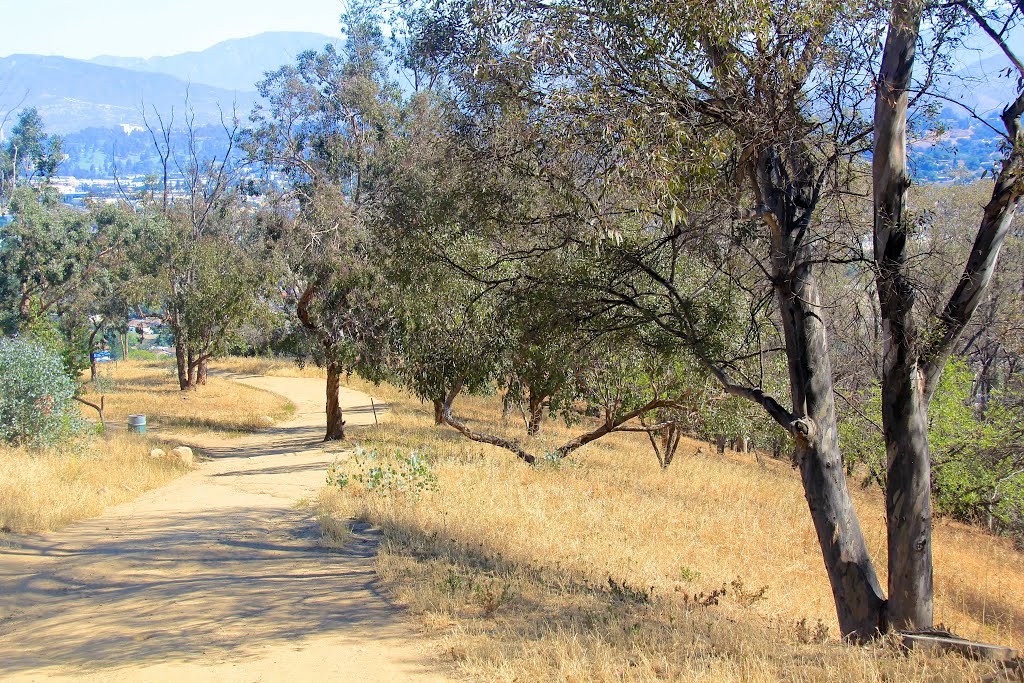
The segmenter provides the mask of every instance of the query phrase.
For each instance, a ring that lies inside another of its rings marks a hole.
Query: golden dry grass
[[[128,433],[109,433],[90,439],[86,439],[62,451],[33,452],[26,449],[0,446],[0,532],[28,533],[56,529],[75,521],[100,514],[105,507],[127,501],[146,491],[157,487],[185,473],[188,469],[173,458],[150,458],[150,450],[161,445],[154,439]]]
[[[172,363],[162,361],[129,361],[103,367],[101,380],[106,403],[105,413],[107,421],[124,423],[130,414],[145,414],[150,429],[186,434],[211,431],[229,433],[251,432],[266,428],[268,424],[267,417],[276,422],[287,418],[295,409],[291,403],[277,394],[232,382],[222,376],[210,375],[207,385],[195,391],[181,392],[178,387]],[[97,403],[100,398],[94,386],[84,399]],[[96,412],[83,406],[83,414],[89,418],[96,418]]]
[[[475,679],[491,681],[651,681],[655,680],[760,681],[978,680],[992,669],[954,657],[906,657],[890,647],[853,647],[840,644],[830,591],[797,474],[787,464],[732,455],[710,455],[708,445],[689,441],[669,471],[661,471],[642,436],[619,434],[591,446],[563,466],[526,467],[507,453],[433,426],[428,409],[390,387],[372,388],[352,382],[393,404],[391,423],[352,434],[362,445],[384,451],[425,447],[435,465],[439,488],[419,495],[384,495],[355,486],[325,490],[320,506],[325,516],[362,518],[382,528],[386,538],[377,571],[396,598],[442,635],[449,655]],[[937,618],[964,636],[1020,647],[1024,642],[1024,557],[1006,541],[957,524],[939,522],[935,531]],[[875,558],[884,570],[884,505],[877,491],[855,491],[856,503]],[[455,412],[480,427],[502,432],[497,400],[462,398]],[[532,446],[541,453],[573,431],[548,423],[547,434]]]
[[[166,361],[131,361],[103,367],[101,382],[105,404],[105,414],[110,429],[102,436],[86,438],[49,453],[0,446],[0,531],[22,533],[56,529],[71,522],[101,513],[106,506],[123,502],[183,474],[187,469],[170,458],[153,459],[148,456],[153,447],[168,449],[177,444],[123,432],[128,414],[146,413],[149,426],[159,434],[236,433],[266,428],[266,416],[276,421],[286,419],[295,407],[281,396],[211,375],[208,385],[194,392],[179,392],[171,365]],[[96,411],[81,405],[83,416],[95,421]],[[98,403],[99,394],[94,390],[83,398]]]
[[[301,367],[295,362],[287,359],[279,358],[249,357],[232,356],[217,359],[211,362],[211,367],[221,371],[233,374],[289,377],[326,378],[326,370],[311,364],[307,364]]]

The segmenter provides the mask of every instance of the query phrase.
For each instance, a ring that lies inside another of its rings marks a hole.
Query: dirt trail
[[[319,548],[319,529],[311,512],[297,502],[315,495],[334,456],[317,447],[323,429],[322,379],[248,377],[237,380],[282,394],[296,404],[295,419],[266,433],[232,440],[196,440],[212,457],[187,476],[107,512],[103,516],[45,536],[22,537],[0,549],[0,680],[175,681],[449,681],[431,661],[426,643],[374,589],[373,556],[377,539],[371,530],[357,527],[354,542],[341,551]],[[359,392],[342,390],[348,425],[373,423],[369,397]]]

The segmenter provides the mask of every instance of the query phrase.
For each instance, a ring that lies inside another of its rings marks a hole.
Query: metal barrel
[[[146,415],[128,415],[127,428],[129,432],[144,433],[146,432]]]

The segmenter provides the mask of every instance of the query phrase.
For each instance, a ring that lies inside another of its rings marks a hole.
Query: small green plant
[[[432,466],[422,450],[412,450],[407,453],[397,450],[383,455],[374,449],[367,450],[360,447],[355,450],[353,459],[357,469],[356,473],[350,474],[337,462],[330,467],[327,474],[327,483],[338,488],[345,488],[355,481],[364,485],[367,491],[386,493],[402,492],[416,494],[437,489],[437,478]]]
[[[339,462],[335,461],[327,470],[327,484],[341,489],[345,488],[350,484],[351,478],[347,472],[344,472]]]
[[[697,580],[702,574],[697,570],[684,565],[680,567],[679,574],[680,581],[691,582]]]
[[[83,422],[74,403],[76,388],[59,354],[36,342],[19,339],[0,339],[0,441],[38,449],[49,448],[81,432]]]

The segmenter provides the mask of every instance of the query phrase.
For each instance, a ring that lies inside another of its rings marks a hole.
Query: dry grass
[[[326,370],[311,364],[300,366],[292,360],[278,358],[244,357],[233,356],[217,359],[211,363],[211,367],[224,372],[235,374],[287,377],[326,378]]]
[[[188,471],[175,458],[150,458],[150,449],[161,445],[152,438],[123,433],[109,433],[103,436],[83,441],[69,451],[57,452],[31,452],[25,449],[0,446],[0,532],[29,533],[56,529],[75,521],[100,514],[105,507],[127,501],[146,491],[162,485]]]
[[[181,434],[192,434],[211,431],[229,433],[256,432],[269,426],[266,417],[275,422],[287,418],[294,410],[294,406],[280,395],[232,382],[222,377],[210,376],[207,384],[196,391],[184,392],[179,390],[172,365],[165,361],[128,361],[104,367],[101,382],[105,393],[107,421],[124,423],[130,414],[146,414],[149,429],[163,430]],[[94,390],[83,398],[98,403],[99,396]],[[95,419],[95,410],[83,407],[83,415]]]
[[[648,681],[653,680],[782,681],[978,680],[992,669],[956,658],[907,657],[885,647],[850,647],[839,644],[833,602],[797,475],[787,464],[769,461],[761,465],[745,457],[708,455],[708,444],[686,443],[669,471],[660,471],[643,436],[620,434],[582,450],[574,463],[528,468],[504,452],[433,427],[428,409],[390,387],[368,389],[393,405],[391,423],[353,434],[365,446],[382,450],[426,448],[435,465],[440,490],[419,495],[370,493],[356,486],[325,491],[320,504],[326,516],[363,518],[382,528],[386,539],[377,570],[394,595],[442,635],[449,655],[476,679],[491,681]],[[1007,542],[959,525],[939,522],[935,532],[937,619],[966,636],[1019,647],[1024,643],[1024,557]],[[884,504],[876,491],[856,491],[856,502],[872,551],[884,570]],[[481,427],[501,431],[498,401],[463,398],[456,412]],[[571,430],[550,423],[534,451],[563,440]]]
[[[56,529],[77,520],[100,514],[106,506],[124,502],[188,471],[171,458],[155,459],[148,457],[152,447],[168,449],[175,444],[124,432],[123,425],[129,414],[146,413],[149,427],[159,433],[193,434],[211,432],[232,434],[266,428],[266,416],[275,421],[285,419],[295,410],[292,404],[278,395],[211,376],[208,385],[194,392],[179,392],[171,365],[164,361],[131,361],[103,367],[101,383],[104,391],[106,418],[111,429],[104,435],[64,446],[60,451],[38,453],[0,446],[0,531],[23,533]],[[84,417],[96,419],[95,411],[82,405]],[[86,399],[98,403],[98,393],[85,394]]]

